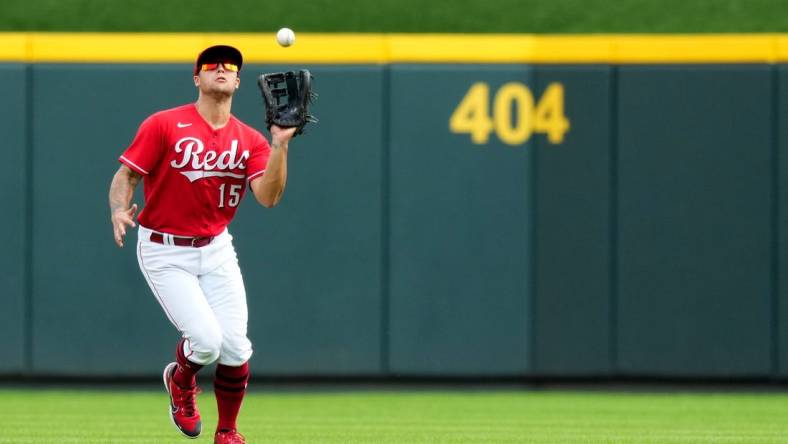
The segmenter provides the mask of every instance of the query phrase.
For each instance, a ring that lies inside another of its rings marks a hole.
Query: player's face
[[[201,66],[198,75],[194,76],[195,85],[199,88],[202,93],[210,95],[231,96],[240,84],[240,80],[237,66],[228,62],[218,62],[214,63],[206,63]]]

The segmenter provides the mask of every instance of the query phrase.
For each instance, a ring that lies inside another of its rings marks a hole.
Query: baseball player
[[[217,362],[214,385],[219,417],[214,442],[224,444],[245,443],[244,437],[237,431],[236,422],[249,378],[248,361],[253,351],[247,335],[247,310],[245,290],[231,236],[227,229],[247,188],[251,189],[258,202],[272,208],[281,198],[286,184],[288,144],[296,129],[271,126],[271,144],[260,133],[231,115],[232,98],[240,83],[239,74],[243,61],[241,51],[229,46],[220,45],[207,48],[196,59],[193,80],[199,94],[196,102],[152,114],[141,125],[132,143],[119,158],[121,165],[113,178],[109,193],[114,240],[122,248],[127,228],[136,226],[137,203],[130,206],[134,189],[142,177],[144,184],[145,205],[139,216],[137,255],[142,274],[166,315],[182,336],[175,349],[175,361],[164,367],[163,380],[170,399],[170,418],[175,425],[186,437],[195,438],[200,434],[202,426],[196,399],[198,391],[195,375],[203,366]]]

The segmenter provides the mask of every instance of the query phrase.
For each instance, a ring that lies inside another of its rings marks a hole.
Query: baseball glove
[[[317,94],[312,91],[312,76],[308,70],[302,69],[297,73],[292,71],[263,74],[259,76],[258,82],[266,109],[266,123],[269,130],[273,124],[282,127],[296,127],[295,135],[302,134],[306,123],[317,123],[318,119],[309,113],[309,106],[317,98]]]

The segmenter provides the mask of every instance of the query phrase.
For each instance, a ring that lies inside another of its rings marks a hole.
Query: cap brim
[[[205,63],[220,62],[229,62],[237,65],[240,69],[243,64],[243,58],[241,52],[237,49],[231,46],[225,45],[217,45],[206,48],[199,54],[195,63],[195,76],[199,70],[199,66]]]

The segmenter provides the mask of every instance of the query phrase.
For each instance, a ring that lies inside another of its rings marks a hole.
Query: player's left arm
[[[272,124],[270,131],[271,131],[271,151],[265,171],[262,175],[255,178],[250,182],[250,186],[257,201],[262,205],[268,208],[272,207],[279,203],[284,192],[287,180],[287,158],[289,141],[293,136],[296,128],[282,128]]]

